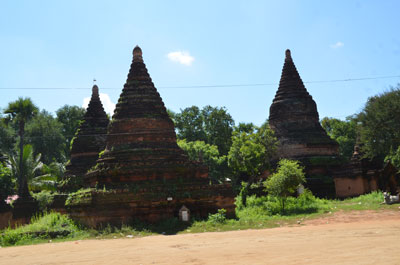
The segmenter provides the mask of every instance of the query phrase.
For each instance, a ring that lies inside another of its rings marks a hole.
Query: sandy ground
[[[400,264],[400,211],[363,211],[361,212],[339,213],[333,214],[328,217],[309,221],[295,226],[270,229],[177,235],[173,236],[155,236],[131,239],[95,240],[88,240],[5,248],[0,249],[0,264],[16,265],[21,264],[386,264]]]

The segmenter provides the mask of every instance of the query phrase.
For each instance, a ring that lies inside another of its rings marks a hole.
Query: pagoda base
[[[221,184],[212,186],[208,185],[200,186],[183,190],[179,188],[175,189],[174,192],[162,185],[154,186],[136,191],[130,190],[101,190],[89,189],[85,191],[69,197],[66,202],[67,212],[71,218],[84,225],[94,228],[100,228],[109,225],[115,226],[128,225],[138,220],[149,223],[155,223],[162,220],[176,217],[179,217],[179,210],[184,206],[189,209],[191,218],[207,218],[209,213],[214,213],[223,208],[227,210],[227,216],[234,216],[234,195],[230,185]]]

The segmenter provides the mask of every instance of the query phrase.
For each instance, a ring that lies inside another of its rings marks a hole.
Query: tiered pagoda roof
[[[97,169],[86,176],[87,183],[93,185],[120,186],[140,181],[173,179],[182,178],[194,178],[206,180],[208,175],[206,167],[197,163],[189,161],[183,150],[178,147],[173,122],[169,117],[160,95],[155,87],[143,61],[141,49],[137,45],[133,51],[133,61],[124,87],[117,104],[108,132],[106,148],[104,154],[97,162]]]
[[[293,62],[291,55],[290,50],[286,50],[286,56],[278,89],[270,109],[269,123],[280,143],[280,150],[279,152],[281,157],[298,159],[299,158],[313,156],[338,155],[338,144],[330,138],[320,124],[316,104],[312,97],[307,91]]]
[[[106,142],[107,127],[109,123],[109,120],[105,112],[99,96],[99,89],[97,85],[94,85],[92,89],[92,95],[86,112],[73,140],[71,148],[71,156],[69,164],[66,167],[65,177],[74,177],[82,178],[81,182],[83,182],[83,177],[89,169],[95,165],[100,152],[104,150]]]

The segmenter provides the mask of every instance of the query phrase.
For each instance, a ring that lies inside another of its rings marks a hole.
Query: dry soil
[[[339,212],[323,218],[307,221],[294,226],[270,229],[176,235],[172,236],[154,236],[128,239],[94,240],[88,240],[5,248],[0,248],[0,264],[14,265],[21,264],[353,264],[400,264],[400,210],[395,211],[381,211]]]

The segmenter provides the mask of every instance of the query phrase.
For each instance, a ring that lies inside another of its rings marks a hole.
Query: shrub
[[[58,213],[52,212],[41,215],[32,218],[30,224],[18,227],[15,229],[8,228],[2,231],[0,235],[0,245],[3,246],[21,245],[23,244],[30,243],[34,240],[38,240],[67,237],[72,237],[75,233],[79,232],[78,226],[70,219],[65,215]]]
[[[208,222],[210,222],[212,224],[222,224],[226,222],[226,210],[224,209],[219,209],[217,213],[213,214],[209,214],[208,218]]]
[[[43,212],[48,210],[48,207],[52,204],[54,199],[54,195],[52,192],[44,190],[38,193],[33,193],[32,195],[34,199],[38,202],[39,206],[39,210]]]
[[[280,201],[282,213],[285,211],[285,202],[288,197],[293,195],[296,191],[300,184],[305,183],[305,174],[302,167],[300,166],[298,161],[283,159],[279,161],[278,166],[277,172],[272,175],[265,181],[265,185],[267,190],[270,195],[276,197]]]

